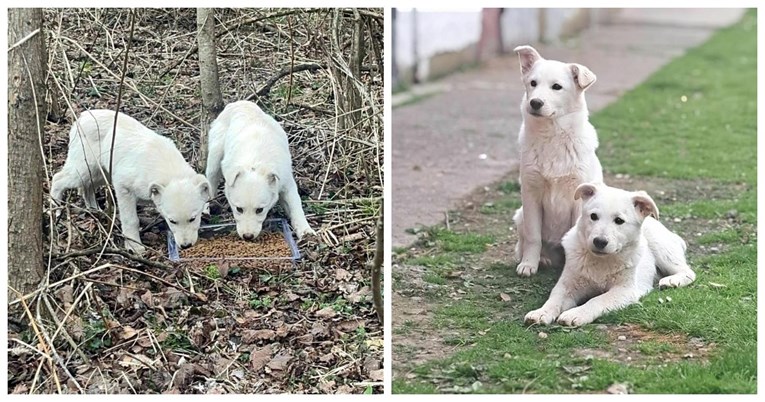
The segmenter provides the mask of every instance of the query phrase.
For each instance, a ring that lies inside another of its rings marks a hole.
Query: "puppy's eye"
[[[238,213],[240,214],[243,213],[243,208],[239,207],[236,207],[237,214]]]
[[[263,208],[257,208],[255,212],[257,213],[255,214],[261,214],[263,212]]]
[[[621,225],[626,222],[621,218],[617,217],[617,219],[616,217],[614,221],[617,225]]]
[[[593,221],[597,221],[599,218],[597,214],[593,213],[590,216],[591,220]]]
[[[562,86],[558,84],[554,84],[552,87],[552,89],[558,91],[556,90],[561,90],[562,88]]]
[[[171,220],[169,220],[169,224],[170,223],[174,225],[177,224],[177,221]]]
[[[187,222],[191,223],[195,221],[195,217],[193,217]]]
[[[537,86],[537,82],[534,80],[533,79],[530,83],[530,84],[532,87],[536,87]]]

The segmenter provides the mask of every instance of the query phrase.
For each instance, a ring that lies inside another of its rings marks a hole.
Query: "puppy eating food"
[[[215,193],[222,177],[225,181],[225,194],[236,221],[238,235],[244,240],[252,240],[257,237],[270,209],[280,200],[285,211],[289,216],[291,224],[299,239],[308,234],[315,234],[306,220],[292,171],[292,163],[286,134],[279,123],[253,103],[248,101],[239,101],[227,105],[211,126],[209,134],[209,150],[206,169],[206,175]]]
[[[171,140],[156,133],[131,117],[121,113],[118,114],[112,164],[113,171],[109,173],[115,112],[108,110],[93,110],[82,113],[71,129],[67,158],[62,169],[52,177],[51,195],[54,200],[61,201],[65,190],[76,188],[83,197],[88,208],[98,209],[94,192],[98,187],[107,183],[106,177],[111,173],[126,249],[142,255],[146,250],[140,240],[137,207],[138,201],[151,201],[167,223],[177,242],[183,248],[189,247],[197,241],[202,209],[210,197],[210,186],[204,175],[196,173],[186,161]]]

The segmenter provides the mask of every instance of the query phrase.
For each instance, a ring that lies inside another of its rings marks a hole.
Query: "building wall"
[[[397,10],[393,32],[395,36],[394,60],[397,68],[396,86],[433,79],[477,62],[478,51],[477,47],[481,36],[481,8],[445,12],[426,10]],[[508,8],[503,10],[500,20],[504,51],[509,52],[518,45],[558,41],[575,35],[581,30],[594,24],[608,22],[619,9],[586,9],[570,8],[548,9]]]
[[[462,53],[476,43],[480,36],[481,29],[480,8],[472,11],[448,12],[414,11],[406,11],[398,10],[395,22],[396,26],[394,30],[396,47],[394,51],[399,74],[403,77],[413,78],[422,81],[432,77],[430,62],[437,55],[453,53]],[[412,70],[417,61],[416,76]],[[414,20],[416,15],[416,25]]]

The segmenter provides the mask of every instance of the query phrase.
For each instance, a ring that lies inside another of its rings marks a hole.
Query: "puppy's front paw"
[[[674,275],[668,276],[660,279],[659,286],[661,289],[682,287],[687,285],[694,281],[688,276],[681,274],[676,274]]]
[[[146,252],[146,248],[140,243],[126,239],[125,242],[125,247],[127,251],[131,252],[136,255],[141,256],[145,254]]]
[[[591,317],[587,312],[579,307],[561,313],[557,320],[560,325],[567,326],[576,327],[584,325],[592,322],[595,317]]]
[[[538,268],[538,266],[537,265],[533,265],[526,263],[522,262],[518,264],[516,271],[519,276],[529,277],[533,275],[537,272]]]
[[[524,319],[525,324],[529,325],[534,324],[539,324],[548,325],[552,323],[555,318],[553,314],[542,308],[527,313]]]
[[[305,227],[296,228],[296,233],[298,237],[298,239],[302,239],[304,236],[309,235],[315,236],[316,232],[308,226],[303,226]]]

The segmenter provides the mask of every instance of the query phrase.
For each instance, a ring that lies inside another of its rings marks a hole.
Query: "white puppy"
[[[140,240],[137,202],[151,200],[160,214],[165,219],[177,242],[183,248],[189,247],[197,241],[202,209],[210,197],[210,185],[204,176],[195,172],[185,160],[171,140],[156,133],[129,116],[119,113],[113,155],[111,180],[115,190],[118,210],[127,249],[139,254],[144,253],[145,249]],[[62,200],[64,190],[75,188],[79,190],[89,208],[98,209],[95,197],[95,190],[106,183],[109,166],[115,112],[108,110],[93,110],[82,113],[71,129],[68,154],[62,170],[54,175],[51,186],[51,197],[56,200]]]
[[[596,81],[596,76],[588,69],[582,65],[543,59],[535,49],[529,46],[521,46],[514,49],[519,55],[522,79],[526,89],[521,104],[523,120],[519,135],[520,155],[520,175],[522,206],[514,216],[519,238],[515,251],[518,260],[517,273],[522,276],[530,276],[537,272],[540,261],[547,266],[562,259],[561,238],[574,224],[579,213],[579,205],[572,196],[580,183],[602,181],[602,168],[595,152],[598,146],[597,133],[588,120],[588,112],[584,92]]]
[[[306,220],[292,171],[292,163],[286,134],[278,122],[264,112],[254,103],[247,101],[239,101],[227,105],[211,126],[209,134],[209,150],[206,169],[206,175],[215,192],[222,176],[225,181],[225,194],[236,220],[238,236],[246,240],[253,240],[259,235],[264,221],[270,209],[280,200],[298,237],[302,238],[305,234],[315,234]]]
[[[686,244],[680,237],[666,228],[657,220],[659,213],[654,201],[644,191],[630,192],[600,184],[584,183],[577,188],[574,198],[583,200],[582,213],[576,224],[562,239],[566,259],[565,267],[547,302],[539,309],[529,312],[524,319],[528,323],[550,324],[556,317],[559,324],[570,326],[580,326],[591,322],[606,313],[632,304],[651,291],[657,280],[661,288],[686,286],[695,280],[695,274],[687,264],[685,257]]]

